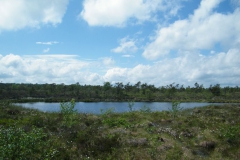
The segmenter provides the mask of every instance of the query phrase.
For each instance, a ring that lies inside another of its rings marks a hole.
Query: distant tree
[[[176,83],[172,83],[172,84],[166,86],[167,92],[166,91],[167,96],[172,96],[176,93],[177,89],[177,87],[180,85],[176,84],[178,85],[173,85]]]
[[[147,86],[149,86],[145,83],[144,82],[141,86],[142,94],[145,95]]]
[[[186,90],[184,87],[184,85],[181,85],[180,89],[178,90],[182,92]]]
[[[118,82],[116,83],[115,84],[116,92],[118,96],[122,96],[123,92],[123,88],[124,86],[122,82],[120,82],[122,83]]]
[[[110,90],[112,86],[111,86],[110,82],[104,82],[103,88],[105,92],[106,91]]]
[[[209,88],[209,89],[211,93],[215,96],[220,96],[221,95],[221,91],[220,84],[217,84],[213,86],[211,84]]]
[[[201,92],[203,89],[203,85],[199,85],[197,82],[194,84],[195,88],[194,87],[195,92]]]
[[[139,91],[140,93],[141,82],[139,82],[141,81],[137,82],[134,86],[138,93]]]
[[[104,82],[103,89],[105,95],[106,93],[106,92],[110,90],[112,86],[111,86],[110,82]]]
[[[131,87],[130,82],[128,82],[124,87],[124,88],[126,92],[130,92],[131,88],[132,90],[132,85]]]

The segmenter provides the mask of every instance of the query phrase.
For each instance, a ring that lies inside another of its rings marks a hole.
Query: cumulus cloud
[[[166,27],[162,27],[157,30],[155,39],[145,47],[143,54],[144,57],[148,59],[155,59],[161,56],[167,55],[172,51],[184,50],[186,51],[203,50],[205,49],[210,50],[215,47],[215,45],[219,44],[225,48],[230,49],[228,48],[240,47],[240,23],[239,19],[240,15],[240,9],[238,8],[232,13],[225,14],[214,12],[214,7],[215,9],[222,0],[202,0],[199,8],[195,10],[193,15],[191,15],[186,19],[176,21]]]
[[[0,81],[4,82],[27,83],[64,83],[69,84],[78,82],[82,84],[101,85],[107,81],[111,82],[136,83],[139,81],[158,86],[164,86],[173,83],[173,82],[186,85],[184,86],[192,85],[196,82],[207,87],[211,84],[215,84],[219,83],[223,86],[240,85],[240,50],[236,48],[228,51],[206,55],[201,55],[197,52],[184,52],[174,59],[170,58],[166,58],[149,65],[138,64],[132,68],[120,67],[114,66],[112,58],[105,58],[98,61],[86,61],[80,60],[78,56],[74,55],[48,55],[22,56],[11,54],[4,56],[0,55]],[[98,65],[104,63],[107,65]]]
[[[132,53],[137,51],[138,49],[138,48],[135,43],[136,43],[135,41],[126,37],[124,39],[123,37],[120,41],[120,45],[117,47],[111,50],[112,52],[119,53]]]
[[[225,53],[217,53],[213,55],[207,56],[202,55],[200,56],[198,52],[193,53],[187,52],[176,58],[172,59],[166,59],[159,61],[152,65],[144,65],[140,64],[132,68],[113,68],[108,70],[104,76],[105,81],[111,81],[109,82],[119,81],[136,83],[140,80],[149,84],[155,84],[156,86],[160,86],[167,85],[173,82],[186,85],[192,85],[196,82],[202,84],[206,87],[209,87],[210,84],[216,84],[218,83],[222,85],[234,85],[239,84],[240,80],[240,49],[232,49]]]
[[[116,26],[120,27],[125,26],[129,19],[132,19],[139,23],[146,21],[153,20],[156,15],[156,12],[159,11],[165,12],[172,15],[176,15],[178,11],[181,7],[180,6],[180,2],[183,0],[170,0],[172,1],[166,0],[130,0],[132,1],[126,0],[116,0],[112,1],[106,0],[84,0],[83,5],[83,9],[80,14],[79,16],[83,18],[90,26]]]
[[[50,0],[52,1],[46,0],[30,0],[32,1],[26,0],[1,0],[0,3],[0,31],[5,30],[17,30],[26,27],[39,27],[43,24],[50,24],[55,25],[62,22],[62,19],[66,11],[69,0]]]
[[[74,83],[76,79],[80,81],[80,77],[84,76],[85,68],[91,63],[82,61],[77,59],[77,56],[73,55],[44,55],[26,56],[22,56],[11,54],[4,56],[0,57],[0,73],[4,73],[6,78],[0,77],[0,81],[5,82],[15,82],[22,83],[20,82],[31,83]]]

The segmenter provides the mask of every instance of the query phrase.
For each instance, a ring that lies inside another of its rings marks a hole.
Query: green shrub
[[[172,102],[172,107],[170,108],[169,109],[170,112],[172,115],[174,119],[183,108],[181,107],[180,106],[181,103],[179,102]]]
[[[125,120],[127,119],[121,118],[115,119],[110,117],[109,118],[105,118],[103,121],[104,124],[106,124],[111,127],[119,126],[123,126],[128,127],[130,124]]]
[[[113,114],[114,112],[114,108],[109,108],[111,109],[108,109],[104,112],[105,111],[101,110],[102,115],[101,115],[103,119],[102,122],[102,123],[107,125],[111,127],[119,126],[123,126],[128,127],[129,125],[129,124],[125,118],[114,118]]]
[[[114,108],[110,108],[106,110],[102,109],[100,109],[100,111],[102,115],[102,117],[105,117],[113,113],[114,113],[115,108],[114,110]]]
[[[25,132],[22,128],[11,127],[7,129],[1,129],[0,132],[0,159],[50,159],[54,158],[57,154],[57,150],[54,149],[50,147],[50,141],[46,140],[47,136],[41,129],[37,129],[33,128],[31,132]]]
[[[0,120],[0,125],[10,126],[14,124],[16,122],[12,119],[8,119],[5,118],[1,119]]]
[[[150,107],[147,107],[145,104],[142,108],[141,106],[140,112],[146,113],[150,113],[151,111]]]
[[[128,104],[129,111],[132,112],[133,111],[133,107],[135,102],[133,102],[129,101]]]
[[[69,102],[62,102],[60,105],[61,113],[63,116],[63,124],[67,126],[67,127],[71,127],[73,125],[77,122],[76,120],[77,114],[77,110],[74,109],[75,105],[75,100],[73,99]]]

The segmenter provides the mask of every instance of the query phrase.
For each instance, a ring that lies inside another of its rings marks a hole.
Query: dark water
[[[100,114],[101,110],[105,111],[112,108],[115,109],[112,111],[120,113],[123,112],[127,112],[130,110],[129,107],[128,102],[91,102],[93,103],[86,102],[88,103],[82,102],[77,102],[75,108],[79,113],[87,113]],[[46,112],[59,112],[60,110],[60,103],[52,103],[39,102],[35,103],[17,103],[16,105],[22,106],[22,107],[38,109],[38,110]],[[144,106],[150,108],[152,112],[153,111],[162,111],[167,110],[172,107],[172,103],[170,102],[135,102],[133,108],[133,110],[138,110],[143,109]],[[188,102],[190,103],[182,103],[179,105],[185,109],[190,108],[207,106],[213,104],[211,103],[210,103]]]

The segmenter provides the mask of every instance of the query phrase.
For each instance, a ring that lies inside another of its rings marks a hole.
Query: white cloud
[[[74,55],[50,55],[22,56],[11,54],[4,56],[0,55],[0,81],[4,82],[27,83],[64,83],[69,84],[79,82],[82,84],[100,85],[107,81],[112,82],[123,82],[125,85],[127,82],[136,83],[139,81],[158,86],[168,85],[173,82],[186,85],[184,86],[192,85],[196,82],[203,85],[208,88],[210,84],[232,85],[240,85],[240,50],[239,49],[232,49],[225,53],[224,52],[212,54],[205,56],[204,55],[200,56],[198,52],[187,52],[181,53],[178,57],[173,59],[169,58],[156,62],[151,65],[147,65],[139,64],[132,68],[124,68],[105,65],[101,65],[104,63],[104,59],[100,59],[100,61],[86,61],[80,60],[78,56]],[[112,65],[112,58],[106,58],[106,64]]]
[[[60,42],[54,41],[50,41],[48,42],[36,42],[36,44],[49,45],[58,44]]]
[[[46,53],[50,51],[50,48],[46,48],[48,49],[44,49],[43,52]]]
[[[62,22],[62,19],[64,15],[67,8],[68,2],[70,0],[50,0],[52,1],[46,0],[1,0],[0,3],[0,31],[5,30],[16,30],[21,29],[25,27],[39,27],[43,24],[50,24],[55,25]]]
[[[106,0],[84,0],[83,5],[83,9],[79,16],[83,18],[90,26],[116,26],[120,27],[125,26],[129,19],[132,19],[139,23],[140,22],[146,21],[153,20],[156,15],[156,11],[161,11],[172,15],[176,15],[179,9],[181,8],[179,4],[182,0],[141,0],[116,0],[112,1]]]
[[[114,65],[115,63],[115,61],[110,57],[103,57],[105,58],[101,58],[102,62],[105,66]]]
[[[156,63],[152,65],[143,65],[139,64],[133,68],[113,68],[108,70],[104,77],[105,81],[111,81],[109,82],[117,81],[121,81],[125,83],[130,82],[135,83],[139,81],[145,82],[149,84],[153,84],[159,86],[167,85],[174,82],[180,84],[184,84],[185,86],[192,85],[196,82],[202,84],[206,87],[209,87],[210,84],[233,85],[240,85],[240,49],[232,49],[225,53],[217,53],[213,55],[207,56],[200,56],[199,53],[186,52],[181,54],[182,55],[174,59],[165,59]]]
[[[121,56],[127,58],[134,57],[133,55],[125,54],[126,55],[123,55]]]
[[[6,82],[10,82],[41,83],[74,83],[74,79],[81,81],[81,76],[85,75],[85,71],[86,67],[89,67],[90,63],[82,61],[77,59],[77,56],[73,55],[46,55],[26,56],[22,56],[11,54],[4,56],[0,57],[0,75],[3,73],[8,78],[0,77],[0,81]]]
[[[143,56],[148,59],[155,59],[161,56],[167,55],[174,50],[182,50],[189,51],[206,49],[211,50],[217,44],[221,45],[227,49],[236,47],[240,45],[240,23],[239,19],[240,15],[240,9],[238,8],[232,13],[224,14],[213,12],[213,9],[217,7],[221,0],[202,0],[200,7],[196,10],[193,15],[190,15],[187,19],[181,20],[176,21],[168,26],[159,28],[156,34],[154,41],[147,45],[143,53]]]
[[[114,82],[124,82],[128,79],[130,78],[127,78],[129,74],[130,69],[126,68],[122,68],[118,67],[117,68],[113,68],[108,70],[104,77],[105,81]]]
[[[209,53],[214,54],[215,54],[215,50],[214,52],[213,50]]]
[[[117,47],[111,50],[112,52],[119,53],[132,53],[137,51],[138,49],[135,43],[136,43],[135,41],[126,37],[124,39],[123,37],[120,41],[120,46]]]

